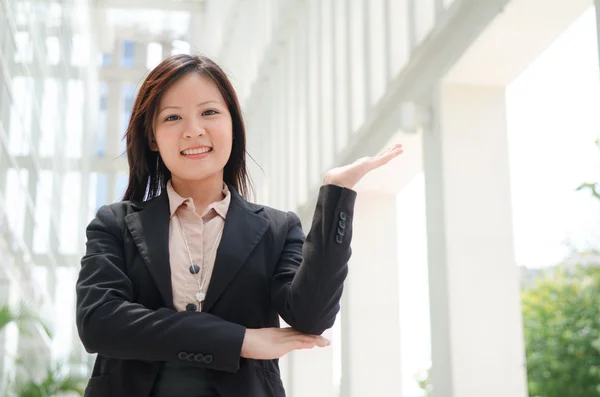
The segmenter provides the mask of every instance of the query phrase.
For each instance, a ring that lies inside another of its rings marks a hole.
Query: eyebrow
[[[196,104],[198,105],[195,106],[199,107],[207,104],[212,103],[220,104],[221,103],[215,100],[209,100],[207,101]],[[181,107],[175,106],[165,106],[159,110],[159,114],[160,113],[165,110],[170,108],[177,109],[181,109]]]

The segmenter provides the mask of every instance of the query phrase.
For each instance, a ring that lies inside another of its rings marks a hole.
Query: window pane
[[[26,196],[25,192],[27,188],[28,176],[28,171],[24,169],[18,170],[11,168],[9,168],[7,172],[7,184],[5,192],[6,196],[7,215],[9,227],[18,238],[23,238],[25,213],[26,209]]]
[[[27,155],[29,151],[28,141],[31,129],[31,122],[32,100],[33,80],[28,77],[15,76],[12,82],[12,99],[9,132],[9,153],[16,155]]]
[[[160,63],[162,59],[162,45],[158,43],[152,42],[148,44],[147,51],[147,61],[146,66],[148,69],[152,69]]]
[[[67,144],[65,153],[68,158],[81,158],[81,143],[83,123],[83,109],[84,95],[83,82],[80,80],[69,79],[67,86],[67,107],[65,116],[66,126],[66,142]]]
[[[349,102],[348,71],[349,67],[348,56],[348,17],[346,4],[346,0],[334,0],[335,30],[335,43],[334,47],[335,65],[335,85],[336,91],[335,112],[336,142],[337,148],[342,148],[347,144],[349,131]]]
[[[130,40],[123,40],[122,44],[123,46],[122,51],[123,49],[122,58],[122,66],[126,68],[132,68],[135,63],[135,42]]]
[[[365,98],[365,72],[364,67],[365,63],[364,44],[364,25],[363,6],[362,1],[351,1],[349,6],[350,24],[350,42],[353,44],[349,47],[351,55],[351,78],[350,85],[351,107],[351,118],[352,122],[351,127],[352,132],[356,132],[364,120],[366,107]]]
[[[63,178],[61,210],[60,223],[60,243],[59,252],[62,254],[74,254],[78,252],[79,230],[78,222],[80,213],[81,179],[81,172],[67,172]]]
[[[59,121],[59,111],[58,107],[59,103],[58,93],[58,83],[56,79],[52,78],[47,78],[44,81],[40,128],[41,128],[41,134],[39,146],[39,153],[40,157],[50,157],[54,155],[55,136]]]
[[[47,57],[46,60],[48,65],[57,65],[60,61],[60,43],[58,37],[52,36],[46,38]]]
[[[35,224],[33,236],[33,252],[36,254],[43,254],[48,252],[49,248],[50,219],[51,213],[50,208],[52,189],[52,171],[45,170],[41,170],[39,174],[39,178],[37,182],[37,193],[35,208]]]
[[[112,201],[120,201],[124,194],[126,190],[128,183],[128,175],[124,174],[118,174],[115,181],[115,196]]]
[[[367,59],[370,64],[370,93],[369,97],[371,101],[370,106],[374,105],[380,98],[384,92],[386,81],[385,51],[389,50],[385,47],[385,25],[384,0],[370,0],[368,4],[369,8],[369,41],[368,45],[369,51],[369,55]]]

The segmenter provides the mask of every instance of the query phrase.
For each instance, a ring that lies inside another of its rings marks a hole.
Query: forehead
[[[189,72],[173,83],[165,92],[161,99],[161,104],[165,104],[175,102],[186,102],[190,100],[216,100],[220,102],[224,102],[222,96],[215,82],[209,78],[197,72]]]

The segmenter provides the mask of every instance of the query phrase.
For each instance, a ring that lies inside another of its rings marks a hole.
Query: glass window
[[[349,5],[350,41],[352,44],[349,48],[351,56],[350,81],[351,113],[351,131],[354,132],[360,127],[364,120],[366,108],[365,97],[366,90],[365,71],[365,55],[364,30],[363,1],[351,1]]]
[[[15,76],[12,82],[12,101],[10,113],[9,132],[9,153],[13,155],[27,155],[29,151],[28,141],[30,136],[31,128],[32,97],[33,81],[31,77]]]
[[[391,75],[387,78],[394,78],[401,70],[409,59],[410,47],[409,41],[408,4],[408,0],[396,0],[389,2],[388,26],[390,30],[389,50],[390,58],[390,71]]]
[[[60,61],[60,42],[57,36],[51,36],[46,38],[46,48],[47,50],[46,61],[48,65],[57,65]]]
[[[38,151],[40,157],[52,157],[54,153],[55,137],[56,131],[59,125],[59,100],[58,83],[56,79],[52,78],[46,78],[44,82],[42,104],[40,125],[41,133]]]
[[[126,190],[128,183],[128,175],[126,174],[119,174],[116,176],[115,185],[115,196],[113,199],[116,203],[116,201],[120,201],[124,194]]]
[[[319,58],[320,54],[319,51],[321,39],[319,21],[319,2],[316,0],[310,0],[308,10],[309,14],[307,35],[308,39],[308,79],[307,83],[308,87],[308,124],[309,146],[308,154],[309,168],[309,182],[312,186],[320,177],[321,166],[320,161],[320,138],[322,133],[320,124],[321,98],[319,82],[320,82]]]
[[[370,64],[370,74],[369,78],[370,82],[370,91],[369,98],[371,102],[369,106],[374,105],[384,93],[386,82],[386,67],[385,63],[386,57],[386,51],[390,50],[385,46],[386,42],[385,33],[386,26],[385,5],[385,0],[369,0],[368,4],[369,10],[369,44],[368,42],[369,53],[367,60]]]
[[[162,59],[162,53],[163,49],[161,44],[152,42],[147,45],[147,59],[146,66],[148,69],[152,69],[160,63]]]
[[[132,84],[122,84],[122,95],[123,101],[121,121],[121,131],[119,136],[120,140],[120,146],[119,153],[126,153],[126,140],[122,138],[124,138],[131,116],[133,108],[136,92],[136,86]]]
[[[87,35],[79,34],[74,34],[72,40],[71,65],[79,67],[86,66],[89,62],[89,41]]]
[[[33,57],[33,48],[31,40],[30,33],[22,31],[20,32],[16,32],[15,37],[16,48],[15,59],[15,63],[28,63],[32,61]]]
[[[52,192],[52,181],[53,175],[51,170],[40,170],[37,182],[35,210],[35,225],[33,233],[33,245],[32,249],[35,254],[46,254],[49,250],[49,239],[51,220],[51,208],[50,208]]]
[[[105,53],[101,54],[101,66],[106,67],[110,66],[112,62],[112,55],[110,54]]]
[[[97,136],[95,150],[96,155],[100,157],[105,155],[106,151],[106,143],[107,121],[108,90],[108,86],[106,82],[102,81],[99,83],[100,105],[100,110],[98,114],[98,128],[96,132]]]
[[[82,174],[76,170],[72,172],[67,172],[63,177],[62,192],[61,199],[60,226],[59,253],[64,254],[76,254],[78,251],[78,245],[80,228],[78,223],[80,218],[80,212],[81,180]]]
[[[96,203],[96,210],[100,208],[103,205],[108,204],[108,178],[106,173],[98,173],[96,179],[97,184],[96,187],[95,201]]]
[[[126,68],[130,68],[134,67],[135,63],[135,42],[131,40],[122,40],[122,66]]]
[[[434,0],[420,0],[415,2],[415,14],[416,42],[417,45],[429,34],[434,26],[435,20],[435,7]]]
[[[46,24],[48,28],[57,28],[61,27],[62,21],[62,4],[57,2],[50,2],[49,4],[47,18],[47,22]]]
[[[298,192],[297,196],[300,203],[306,201],[308,194],[307,187],[308,183],[308,179],[307,175],[308,171],[308,119],[307,109],[308,97],[307,81],[308,71],[307,67],[308,49],[307,38],[305,32],[305,25],[298,33],[298,47],[299,57],[296,82],[298,88],[296,92],[297,98],[297,113],[298,117],[297,122],[296,144],[298,149],[297,158],[298,182],[297,184]]]
[[[13,168],[9,168],[7,171],[6,190],[5,189],[7,211],[6,212],[8,223],[10,228],[17,238],[23,238],[24,225],[26,206],[26,192],[28,180],[28,171],[24,169],[17,170]]]
[[[88,185],[89,189],[88,193],[89,197],[88,204],[88,218],[87,223],[92,220],[95,216],[97,211],[100,206],[97,202],[97,196],[98,178],[98,174],[94,172],[90,172],[88,176],[89,180],[89,184]]]
[[[286,110],[285,130],[288,137],[285,150],[288,154],[288,161],[292,166],[287,167],[287,174],[285,178],[287,182],[287,196],[290,201],[286,204],[288,208],[295,208],[297,204],[296,184],[298,169],[296,166],[298,159],[297,134],[298,136],[298,117],[297,112],[298,94],[299,88],[297,78],[298,70],[298,56],[297,58],[298,44],[296,35],[291,35],[288,47],[286,52],[287,62],[287,72],[285,83],[288,95],[285,105],[287,109]]]
[[[335,68],[334,79],[335,77],[335,108],[333,109],[335,113],[336,143],[337,149],[342,148],[347,144],[349,131],[349,106],[350,100],[349,95],[348,78],[349,68],[348,55],[349,38],[348,33],[349,29],[348,22],[347,5],[347,0],[334,0],[334,37],[335,42],[334,46]]]
[[[190,44],[187,42],[180,40],[176,40],[172,42],[172,48],[171,55],[182,54],[189,54],[190,52]]]
[[[82,80],[70,79],[67,84],[67,104],[65,117],[66,135],[66,146],[65,155],[69,158],[81,158],[82,141],[83,115],[84,90]]]
[[[333,87],[334,83],[333,68],[333,56],[332,5],[330,1],[321,1],[320,6],[321,17],[320,20],[321,51],[320,56],[316,57],[320,60],[321,102],[320,107],[321,121],[321,125],[319,129],[321,132],[319,145],[321,148],[321,170],[319,170],[319,176],[324,169],[328,169],[333,165],[334,145],[335,134],[334,125],[334,101]]]

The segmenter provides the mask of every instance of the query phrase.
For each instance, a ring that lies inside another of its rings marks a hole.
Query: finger
[[[374,157],[379,157],[384,155],[392,151],[399,150],[397,149],[402,149],[402,144],[401,144],[398,143],[386,148],[379,153]]]
[[[288,351],[299,349],[310,349],[314,348],[317,344],[317,339],[312,337],[304,336],[301,335],[292,340],[288,345]]]
[[[331,343],[329,340],[323,337],[319,337],[316,342],[316,345],[319,347],[326,347],[330,345]]]
[[[379,167],[386,164],[394,158],[404,152],[400,146],[399,148],[395,148],[391,149],[387,152],[377,157],[372,158],[369,164],[371,170]]]

